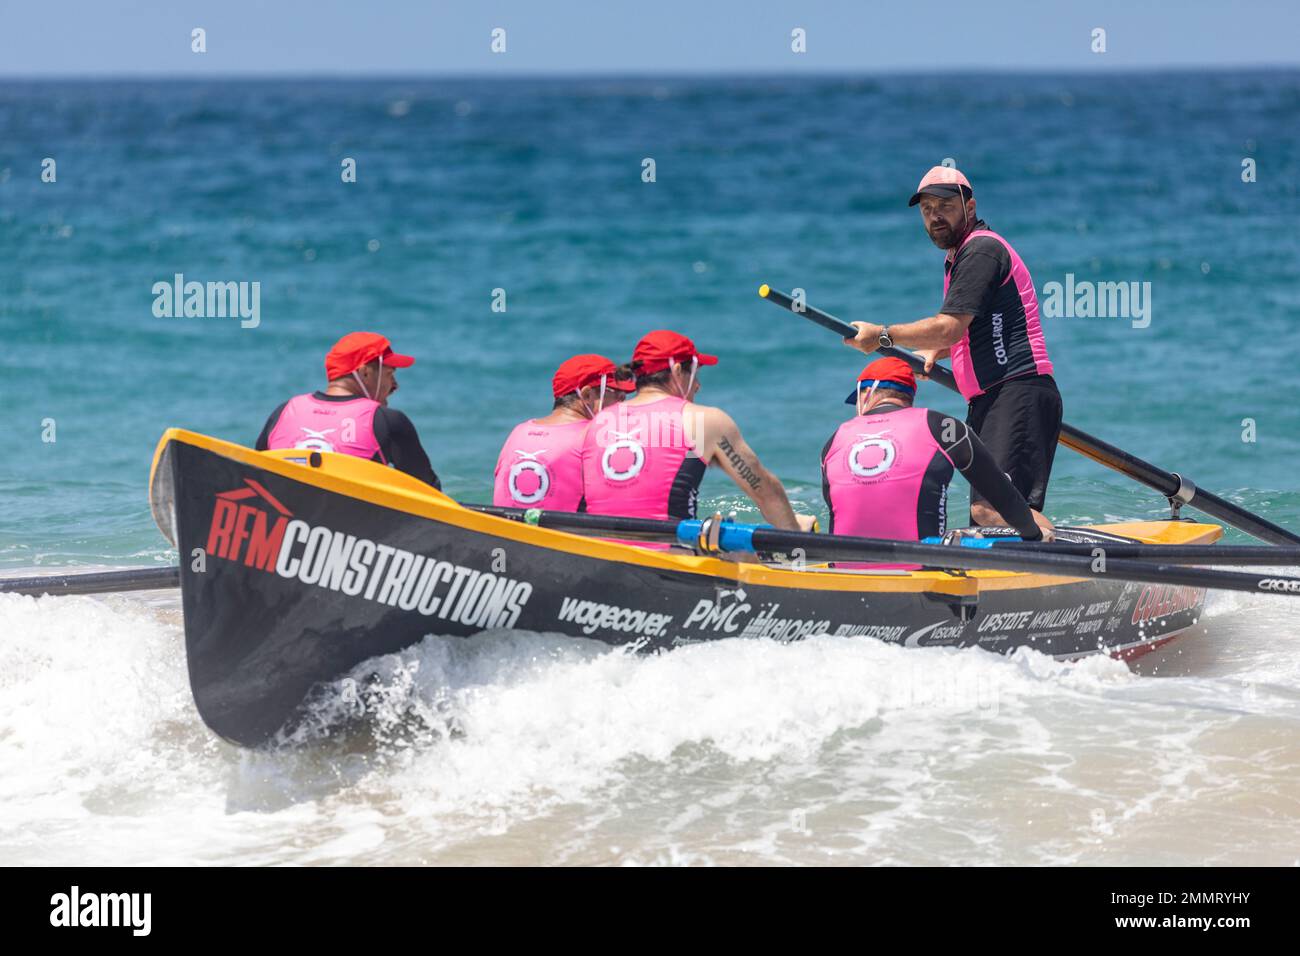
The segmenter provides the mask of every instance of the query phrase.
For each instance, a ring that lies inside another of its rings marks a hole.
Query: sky
[[[1300,65],[1300,0],[992,0],[944,5],[873,0],[0,0],[0,77],[96,76],[677,74],[807,72],[1078,71]],[[791,30],[806,30],[806,53],[791,52]],[[205,29],[207,52],[191,51],[191,30]],[[493,29],[505,29],[505,53],[490,51]],[[1092,52],[1095,28],[1105,29],[1105,53]]]

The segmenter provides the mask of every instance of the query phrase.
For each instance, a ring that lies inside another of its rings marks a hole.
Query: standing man
[[[398,388],[394,369],[411,367],[416,359],[394,352],[387,337],[369,332],[353,332],[338,340],[324,359],[328,388],[292,397],[273,410],[255,444],[257,451],[296,448],[343,453],[380,462],[411,475],[440,490],[440,483],[410,419],[403,413],[388,407],[388,399]]]
[[[844,342],[869,354],[882,347],[903,346],[916,351],[929,371],[937,360],[951,355],[953,375],[968,406],[967,422],[1036,513],[1041,517],[1062,420],[1062,399],[1054,381],[1040,322],[1037,299],[1030,273],[1012,246],[977,217],[971,182],[955,167],[935,166],[922,178],[908,206],[919,206],[924,228],[935,245],[946,251],[943,305],[938,314],[906,324],[887,326],[855,322],[859,335]],[[971,499],[971,522],[983,525],[1004,525],[1009,522],[973,487]]]

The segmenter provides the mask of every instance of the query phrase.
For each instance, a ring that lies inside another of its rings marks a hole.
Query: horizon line
[[[543,80],[782,79],[805,79],[970,76],[1033,76],[1084,77],[1197,73],[1245,73],[1300,72],[1300,62],[1293,63],[1193,64],[1156,64],[1143,66],[992,68],[975,66],[940,69],[906,67],[862,71],[850,68],[810,69],[779,72],[742,68],[706,71],[675,68],[661,71],[549,70],[499,72],[481,71],[440,71],[370,70],[324,72],[310,71],[261,72],[252,70],[171,73],[167,72],[0,73],[0,82],[96,82],[201,81],[336,80],[340,81],[431,80]]]

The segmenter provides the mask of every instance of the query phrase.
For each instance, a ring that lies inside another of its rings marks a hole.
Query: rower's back
[[[830,512],[830,533],[911,541],[945,532],[948,489],[955,467],[940,443],[947,416],[922,408],[881,403],[866,415],[856,416],[841,425],[826,444],[822,454],[823,493]]]
[[[494,473],[493,505],[567,511],[585,511],[583,504],[582,449],[589,420],[551,422],[531,419],[516,426],[502,447]]]
[[[634,400],[606,408],[593,418],[587,430],[583,448],[583,485],[588,513],[661,519],[695,518],[699,487],[707,466],[699,456],[692,427],[694,406],[680,397],[665,395],[649,401]]]
[[[272,450],[298,448],[342,453],[358,457],[386,462],[374,430],[374,418],[381,405],[373,399],[361,396],[333,396],[318,392],[294,396],[281,406],[273,416],[265,441],[265,448]]]

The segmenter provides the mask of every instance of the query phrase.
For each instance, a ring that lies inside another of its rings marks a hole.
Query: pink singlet
[[[502,448],[495,470],[493,503],[498,506],[577,511],[583,496],[582,451],[584,438],[590,423],[586,420],[547,426],[530,420],[515,427]]]

